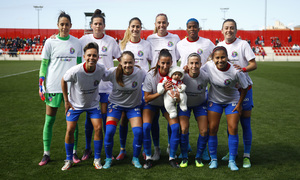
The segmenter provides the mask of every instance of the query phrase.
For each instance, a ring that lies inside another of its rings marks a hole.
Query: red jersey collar
[[[97,38],[93,35],[94,38],[97,39],[101,39],[106,35],[104,34],[101,36],[103,37]]]
[[[133,42],[130,40],[129,39],[130,42],[135,44],[141,42],[141,37],[138,42]]]
[[[168,35],[168,31],[167,34],[164,36],[160,36],[157,34],[159,37],[166,37]]]
[[[231,66],[228,62],[227,64],[227,67],[223,70],[222,70],[218,68],[217,69],[224,72],[228,70]]]
[[[190,41],[188,37],[186,38],[188,42],[195,42],[199,40],[199,36],[197,39],[198,40],[192,41]]]
[[[84,62],[83,65],[84,71],[87,73],[93,73],[95,71],[96,67],[95,68],[92,72],[89,72],[86,68],[86,62]]]
[[[225,40],[225,42],[227,45],[231,44],[235,42],[237,38],[235,38],[233,42],[229,43],[228,44]]]
[[[168,75],[168,72],[166,75],[162,75],[160,72],[160,69],[158,69],[158,71],[161,77],[164,77]]]

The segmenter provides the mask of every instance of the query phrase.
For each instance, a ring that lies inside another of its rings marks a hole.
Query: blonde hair
[[[121,49],[122,50],[124,50],[128,41],[129,41],[131,37],[131,33],[129,29],[130,27],[130,23],[131,25],[132,21],[136,20],[139,21],[139,22],[142,27],[142,23],[141,20],[137,17],[132,18],[129,22],[129,25],[124,34],[124,36],[120,43]]]
[[[155,23],[158,16],[162,16],[166,17],[167,22],[168,22],[168,18],[166,14],[162,13],[161,13],[157,15],[155,19]],[[158,31],[157,27],[155,26],[153,33],[154,34],[156,34]]]

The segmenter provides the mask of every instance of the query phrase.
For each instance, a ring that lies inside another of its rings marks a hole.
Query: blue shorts
[[[237,103],[225,104],[219,104],[211,102],[208,102],[207,110],[210,111],[216,112],[222,114],[223,112],[223,108],[225,111],[225,115],[231,114],[235,114],[239,112],[237,111],[232,112],[235,107],[236,107]]]
[[[109,95],[108,93],[99,93],[100,97],[100,103],[108,103],[108,99]]]
[[[184,112],[184,111],[181,110],[179,106],[178,107],[178,116],[186,116],[190,118],[191,113],[192,109],[194,114],[195,119],[200,116],[207,116],[207,104],[206,102],[202,104],[201,105],[192,107],[188,107],[188,110]]]
[[[242,107],[243,109],[243,111],[248,111],[252,110],[253,106],[254,108],[253,99],[253,92],[251,87],[247,92],[247,93],[243,101]]]
[[[167,112],[164,106],[157,106],[146,103],[143,108],[144,109],[149,109],[154,112],[158,111],[156,110],[161,110],[161,111],[163,115],[166,111]]]
[[[107,117],[112,117],[116,118],[120,120],[122,113],[123,112],[125,113],[128,119],[130,119],[136,117],[141,117],[141,110],[140,106],[137,106],[133,108],[125,108],[112,103],[111,102],[108,106],[108,110]]]
[[[98,119],[102,118],[102,116],[100,108],[93,108],[95,109],[79,110],[71,110],[73,109],[68,110],[66,117],[66,120],[69,121],[78,121],[79,117],[81,113],[86,112],[88,117],[89,117],[93,119]]]

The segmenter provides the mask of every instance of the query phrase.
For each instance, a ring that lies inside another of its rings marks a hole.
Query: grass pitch
[[[61,171],[65,157],[64,140],[66,125],[63,106],[59,109],[53,131],[51,150],[51,161],[48,165],[41,167],[38,164],[42,157],[43,151],[42,135],[45,113],[45,104],[40,99],[38,93],[38,70],[41,62],[35,61],[0,61],[0,169],[0,179],[90,179],[94,178],[117,179],[300,179],[299,171],[300,163],[300,140],[299,136],[300,98],[299,94],[300,90],[300,62],[258,62],[258,69],[249,74],[254,82],[253,91],[255,109],[253,109],[252,119],[253,141],[251,155],[252,168],[246,169],[242,168],[243,147],[241,126],[239,132],[240,139],[237,162],[239,168],[239,172],[231,172],[227,167],[227,162],[221,162],[221,157],[227,153],[228,148],[227,144],[226,121],[224,117],[222,118],[218,136],[219,140],[218,152],[219,168],[214,170],[208,169],[208,161],[203,168],[195,168],[194,161],[198,131],[193,115],[190,122],[190,142],[193,151],[189,155],[189,166],[186,168],[174,169],[169,166],[166,150],[167,144],[167,124],[164,118],[160,117],[160,143],[162,150],[161,160],[154,162],[154,167],[148,170],[134,168],[131,164],[132,152],[132,132],[130,127],[129,130],[127,144],[127,157],[122,161],[114,161],[113,166],[107,170],[96,170],[92,165],[92,159],[80,163],[66,172]],[[82,115],[79,121],[79,133],[78,154],[81,158],[85,146],[84,123],[85,115]],[[113,155],[117,155],[119,151],[119,136],[117,130]],[[31,70],[37,70],[23,74],[8,76]],[[102,149],[102,164],[105,158],[104,149]],[[142,157],[139,158],[143,162]]]

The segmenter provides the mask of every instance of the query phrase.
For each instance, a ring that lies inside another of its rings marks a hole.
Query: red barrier
[[[253,30],[255,31],[247,30],[238,30],[237,37],[241,37],[242,39],[246,39],[251,40],[251,44],[254,45],[255,39],[262,36],[264,37],[265,43],[266,46],[270,46],[271,42],[270,37],[278,37],[283,45],[288,45],[288,36],[291,35],[292,37],[292,41],[290,45],[296,44],[300,44],[300,30]],[[33,38],[39,34],[41,42],[45,37],[49,37],[53,34],[57,34],[59,30],[55,29],[22,29],[4,28],[0,28],[0,37],[10,38],[14,38],[18,37],[23,38]],[[214,44],[216,39],[216,38],[223,40],[223,36],[220,30],[201,30],[199,33],[200,36],[210,39]],[[105,30],[105,33],[115,38],[122,39],[126,30]],[[71,29],[70,34],[78,38],[84,35],[84,29]],[[169,30],[169,32],[174,33],[179,35],[180,39],[182,39],[187,36],[186,30]],[[151,34],[153,33],[153,30],[143,30],[141,33],[141,37],[145,39]]]

